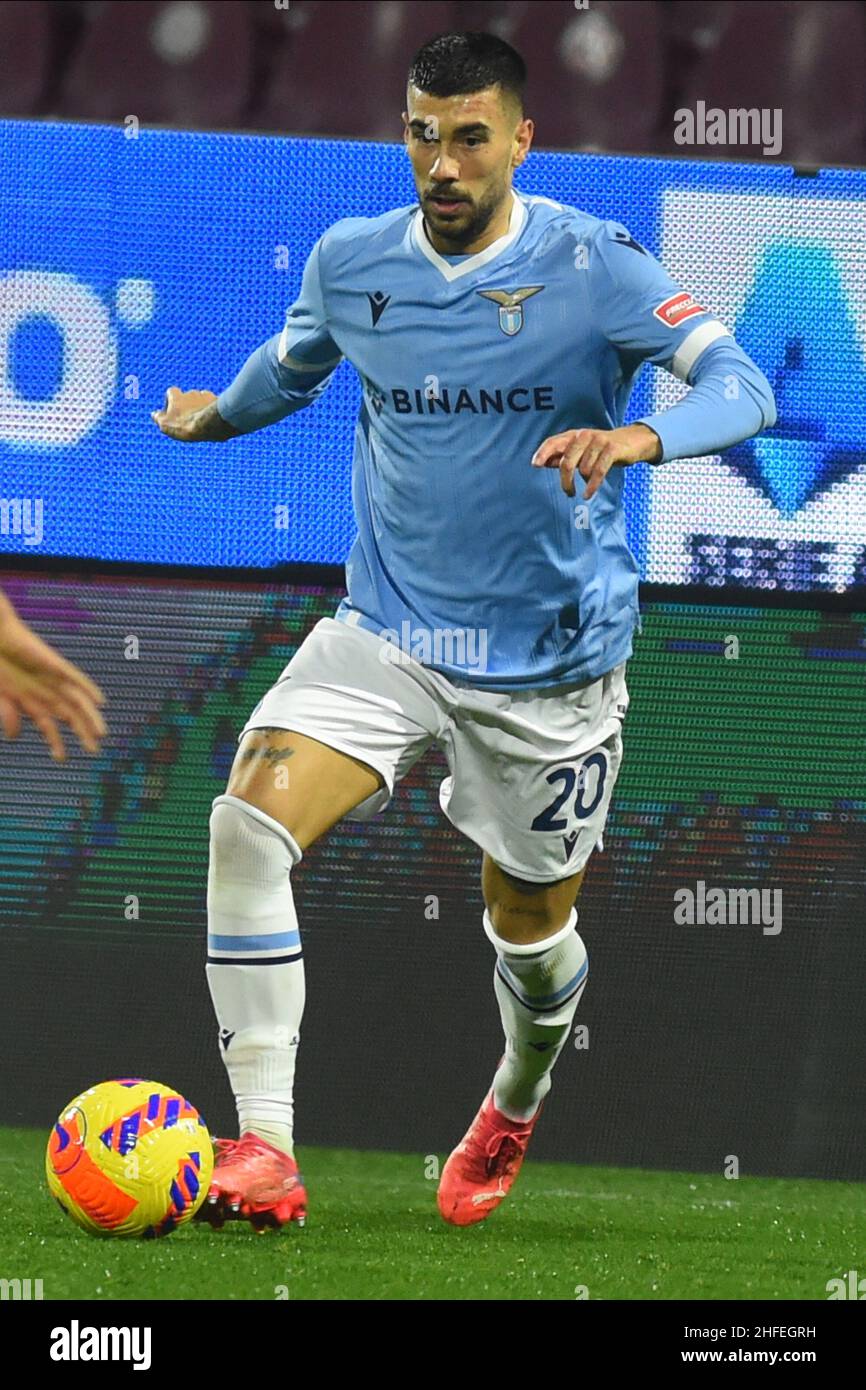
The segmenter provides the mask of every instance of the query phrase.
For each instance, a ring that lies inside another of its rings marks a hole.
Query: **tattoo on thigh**
[[[511,919],[536,919],[540,920],[546,918],[548,909],[544,900],[533,903],[510,904],[502,901],[498,903],[498,912]]]
[[[289,747],[278,747],[270,746],[258,747],[246,750],[243,755],[243,761],[249,761],[257,757],[272,766],[281,762],[285,762],[294,754],[295,750]],[[285,730],[279,728],[263,727],[260,732],[271,734],[285,734]]]

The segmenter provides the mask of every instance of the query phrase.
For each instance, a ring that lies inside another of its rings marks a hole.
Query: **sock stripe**
[[[515,977],[500,958],[496,967],[498,975],[509,990],[522,1005],[537,1012],[553,1012],[565,1005],[578,991],[583,983],[588,971],[588,960],[585,960],[577,973],[567,984],[553,994],[534,996],[530,996],[521,988],[519,980]]]
[[[267,951],[281,948],[300,947],[300,933],[298,929],[282,932],[268,933],[259,935],[238,933],[225,935],[212,933],[208,933],[208,946],[211,951],[236,951],[242,949],[248,951]]]
[[[230,965],[249,965],[264,966],[303,961],[303,954],[300,950],[292,954],[269,957],[259,956],[240,956],[236,955],[220,956],[207,954],[207,964]]]

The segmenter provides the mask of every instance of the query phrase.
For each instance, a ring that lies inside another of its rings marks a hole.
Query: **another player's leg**
[[[550,1071],[566,1042],[587,975],[587,953],[576,928],[575,902],[584,872],[553,884],[528,883],[505,872],[485,853],[482,871],[482,884],[486,907],[483,926],[497,953],[494,984],[507,1045],[490,1090],[468,1132],[447,1161],[439,1184],[438,1202],[441,1215],[452,1224],[467,1225],[483,1220],[507,1195],[521,1167],[531,1134],[551,1084]]]
[[[314,739],[276,727],[249,730],[241,742],[225,795],[215,799],[210,823],[211,847],[208,886],[208,982],[219,1025],[223,1059],[236,1101],[241,1139],[219,1141],[214,1181],[199,1216],[218,1226],[228,1217],[249,1217],[258,1228],[306,1219],[306,1195],[293,1153],[293,1087],[300,1026],[305,1002],[304,966],[290,875],[305,849],[353,808],[383,787],[383,778],[365,764]]]

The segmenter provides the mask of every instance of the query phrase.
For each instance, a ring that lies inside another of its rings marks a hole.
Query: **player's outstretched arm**
[[[184,442],[219,442],[265,428],[315,403],[327,388],[343,356],[329,334],[319,271],[320,238],[307,260],[300,295],[288,311],[281,332],[270,337],[250,354],[231,383],[217,396],[208,391],[181,392],[175,386],[168,391],[165,409],[151,413],[162,432]]]
[[[217,396],[212,392],[205,390],[182,391],[177,387],[170,387],[166,394],[166,404],[162,410],[152,412],[152,418],[164,434],[182,442],[222,442],[243,433],[222,418],[217,410]]]

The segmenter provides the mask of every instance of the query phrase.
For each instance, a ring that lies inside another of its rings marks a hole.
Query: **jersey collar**
[[[453,281],[489,263],[517,238],[527,218],[527,207],[512,188],[513,207],[507,232],[485,249],[452,264],[436,251],[429,241],[424,226],[423,210],[419,207],[412,224],[415,245],[448,282]]]

